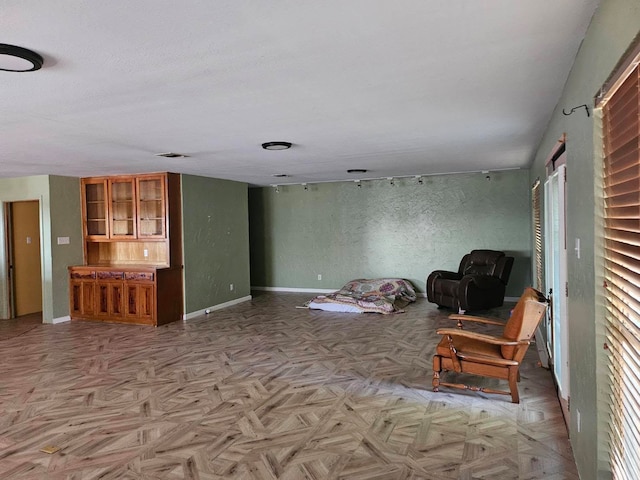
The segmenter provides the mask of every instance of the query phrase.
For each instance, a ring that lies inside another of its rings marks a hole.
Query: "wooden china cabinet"
[[[81,179],[84,251],[85,265],[69,267],[70,295],[70,315],[72,320],[88,320],[153,325],[160,325],[183,318],[181,205],[180,178],[176,173],[154,173],[133,176],[94,177]]]

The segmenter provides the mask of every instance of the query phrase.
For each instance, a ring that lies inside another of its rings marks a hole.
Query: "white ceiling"
[[[124,0],[69,2],[44,2],[40,0],[2,0],[0,8],[0,42],[37,50],[46,59],[41,71],[26,73],[0,72],[0,177],[48,174],[83,176],[160,171],[169,171],[229,179],[260,185],[351,179],[347,168],[368,168],[367,178],[528,167],[561,91],[598,0],[285,0],[277,1],[241,0]],[[260,146],[264,141],[291,141],[295,146],[287,151],[264,151]],[[155,157],[156,152],[186,153],[190,158],[170,159]],[[274,179],[273,174],[290,174],[290,178]]]

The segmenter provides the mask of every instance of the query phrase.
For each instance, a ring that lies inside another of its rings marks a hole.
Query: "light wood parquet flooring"
[[[310,295],[259,293],[251,301],[190,320],[156,328],[83,322],[39,326],[0,340],[0,477],[5,479],[420,479],[578,479],[563,420],[549,372],[536,366],[536,348],[530,348],[522,373],[520,405],[510,404],[509,397],[453,390],[431,391],[432,356],[437,340],[434,329],[452,322],[423,298],[398,315],[342,314],[294,308],[309,299]],[[39,450],[49,444],[60,449],[54,454],[43,453]]]

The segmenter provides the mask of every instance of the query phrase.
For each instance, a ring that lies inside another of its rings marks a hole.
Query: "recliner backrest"
[[[492,276],[495,275],[497,265],[499,260],[505,256],[504,252],[489,250],[473,250],[466,258],[465,264],[462,269],[462,274],[465,275],[471,274],[482,275],[488,275]]]

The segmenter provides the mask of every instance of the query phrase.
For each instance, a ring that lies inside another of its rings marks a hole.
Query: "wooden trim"
[[[638,33],[622,56],[605,82],[594,96],[595,108],[602,108],[611,98],[626,79],[640,63],[640,33]]]

